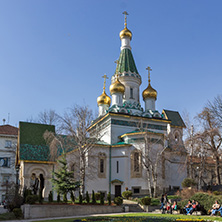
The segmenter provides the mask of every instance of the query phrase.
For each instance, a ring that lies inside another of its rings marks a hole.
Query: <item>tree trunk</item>
[[[216,184],[220,185],[221,183],[219,169],[219,163],[220,165],[219,161],[219,157],[217,155],[216,157],[215,160],[216,158],[215,168],[216,180]]]
[[[150,171],[151,170],[147,169],[147,182],[148,188],[149,196],[152,197],[152,193],[151,184],[151,180],[150,176],[151,178]]]
[[[156,197],[157,193],[157,161],[154,166],[152,174],[153,178],[153,186],[154,188],[153,197]]]
[[[81,183],[80,190],[81,195],[84,195],[85,191],[85,173],[86,165],[85,156],[84,154],[80,154],[80,179]]]

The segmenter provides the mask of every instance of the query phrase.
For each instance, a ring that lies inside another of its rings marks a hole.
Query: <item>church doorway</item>
[[[116,197],[120,196],[121,198],[121,185],[115,185],[115,197]]]

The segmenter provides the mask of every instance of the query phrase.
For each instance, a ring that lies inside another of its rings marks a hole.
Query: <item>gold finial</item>
[[[108,79],[107,75],[105,73],[104,76],[101,77],[104,78],[103,91],[104,93],[105,91],[106,83],[106,79]]]
[[[129,15],[125,10],[122,14],[126,15],[125,16],[125,21],[124,25],[125,27],[123,28],[127,28],[127,15]]]
[[[149,66],[145,69],[148,70],[148,81],[150,84],[150,71],[152,71],[151,66],[150,68]]]

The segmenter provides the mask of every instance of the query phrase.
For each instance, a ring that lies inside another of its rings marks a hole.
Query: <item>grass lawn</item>
[[[53,222],[51,221],[60,222],[78,222],[89,221],[87,222],[94,221],[107,222],[111,221],[116,222],[165,222],[176,221],[176,219],[182,219],[187,222],[192,221],[222,221],[222,217],[199,216],[193,216],[179,215],[159,214],[139,213],[134,213],[130,214],[116,215],[109,216],[103,217],[105,216],[97,217],[88,217],[64,219],[52,220],[45,220],[40,222]]]

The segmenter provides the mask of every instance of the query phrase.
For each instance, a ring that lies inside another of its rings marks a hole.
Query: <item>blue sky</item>
[[[88,104],[93,110],[97,110],[96,98],[102,93],[103,80],[101,76],[105,73],[111,78],[115,70],[115,60],[119,58],[120,46],[119,32],[124,28],[124,17],[121,13],[126,10],[129,14],[128,19],[128,28],[133,32],[133,38],[131,43],[133,55],[139,72],[142,77],[141,93],[147,86],[147,73],[145,69],[148,65],[152,67],[151,80],[152,86],[158,91],[157,108],[160,112],[164,109],[176,110],[182,113],[185,109],[193,116],[201,110],[208,100],[212,100],[216,95],[221,94],[222,72],[222,1],[218,0],[211,1],[201,0],[143,0],[137,1],[115,0],[37,0],[0,0],[0,68],[1,82],[0,91],[1,97],[0,124],[3,118],[7,119],[10,112],[10,124],[17,125],[19,121],[24,121],[30,118],[36,118],[41,111],[53,109],[62,114],[66,109],[74,104]],[[144,107],[144,103],[141,96],[141,103]]]

